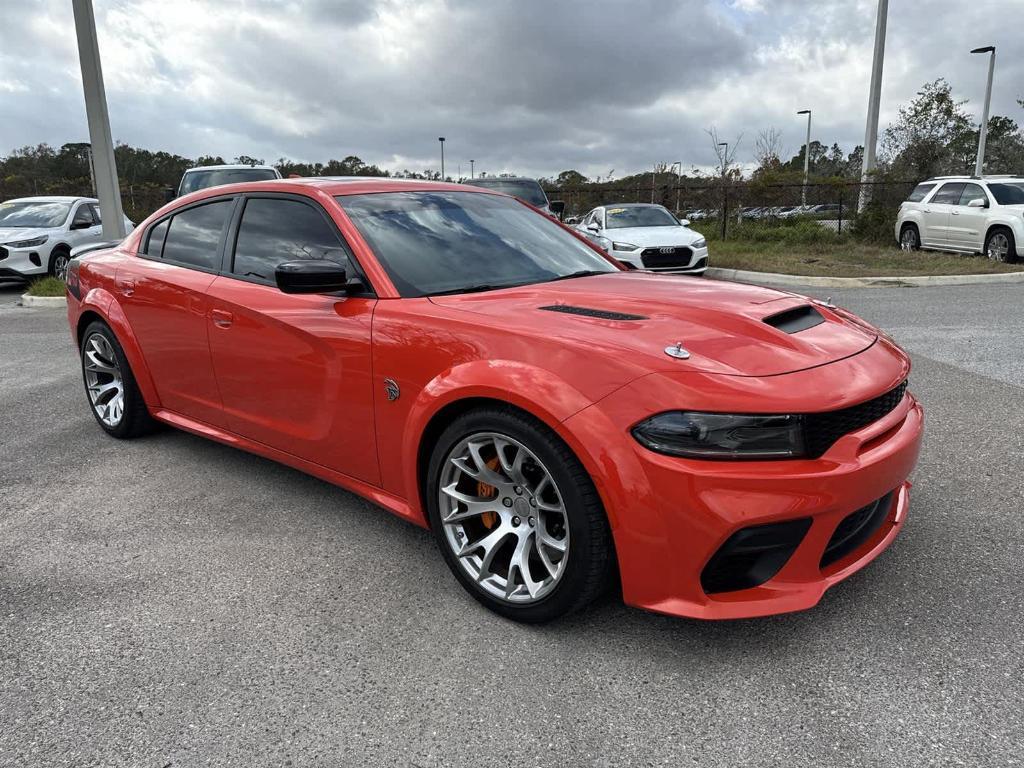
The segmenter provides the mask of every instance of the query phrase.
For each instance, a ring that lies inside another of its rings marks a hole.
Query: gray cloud
[[[436,167],[437,136],[445,134],[449,170],[476,158],[477,169],[551,175],[568,168],[621,175],[668,161],[706,167],[713,159],[704,128],[714,124],[725,136],[747,135],[739,159],[750,159],[755,133],[771,124],[781,129],[790,152],[802,143],[802,124],[793,112],[806,106],[815,110],[815,138],[849,148],[862,141],[874,21],[874,0],[671,2],[636,0],[630,2],[430,0],[293,0],[223,1],[95,0],[113,132],[123,142],[193,156],[211,154],[319,160],[353,154],[390,168]],[[1024,4],[995,0],[934,0],[927,5],[892,3],[883,100],[883,126],[923,83],[941,75],[976,106],[984,84],[984,62],[969,49],[990,42],[1000,47],[993,112],[1024,118],[1014,100],[1024,94],[1024,64],[1012,44],[1024,18]],[[82,140],[86,133],[72,17],[66,0],[24,0],[0,5],[0,28],[7,30],[0,53],[0,152],[25,144]]]

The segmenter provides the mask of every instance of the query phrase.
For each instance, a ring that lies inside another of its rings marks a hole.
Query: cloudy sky
[[[438,168],[438,136],[446,136],[446,170],[452,174],[474,157],[477,171],[552,175],[572,167],[588,175],[624,174],[679,160],[687,167],[709,167],[715,160],[705,129],[715,125],[724,139],[744,135],[737,161],[751,161],[757,132],[772,125],[782,132],[784,149],[793,154],[804,140],[799,108],[814,109],[814,138],[850,149],[863,140],[876,0],[718,0],[714,2],[638,0],[151,0],[94,0],[114,139],[192,157],[205,154],[314,161],[354,154],[390,169]],[[993,112],[1024,120],[1016,99],[1024,96],[1024,59],[1017,44],[1024,22],[1024,0],[891,0],[882,107],[882,128],[923,83],[941,75],[980,113],[987,63],[969,49],[994,43],[1002,52],[997,62]],[[70,0],[0,0],[0,155],[22,145],[87,140],[87,132]]]

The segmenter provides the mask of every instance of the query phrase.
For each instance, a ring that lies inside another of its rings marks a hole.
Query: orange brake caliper
[[[493,498],[497,496],[497,487],[478,480],[477,485],[477,495],[482,498]],[[485,528],[491,529],[496,525],[498,518],[497,513],[493,511],[486,511],[481,516],[481,521]],[[490,469],[496,471],[499,463],[496,456],[486,462],[486,466]]]

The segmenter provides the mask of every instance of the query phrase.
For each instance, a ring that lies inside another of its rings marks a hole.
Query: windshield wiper
[[[517,287],[524,284],[518,283],[499,285],[489,284],[479,284],[438,291],[426,295],[429,296],[437,296],[466,293],[482,292],[501,289],[504,288]]]
[[[581,270],[566,275],[562,275],[551,279],[547,282],[552,282],[557,281],[581,277],[606,274],[610,274],[612,271],[604,270]]]

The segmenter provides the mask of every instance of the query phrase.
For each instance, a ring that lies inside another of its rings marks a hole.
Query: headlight
[[[695,249],[701,249],[706,247],[707,243],[705,238],[701,238],[691,244],[691,247]]]
[[[14,248],[24,248],[38,246],[43,244],[48,240],[48,236],[43,235],[35,238],[25,240],[5,243],[5,245]]]
[[[633,436],[644,446],[655,452],[681,457],[708,459],[776,459],[797,458],[805,455],[802,418],[798,415],[770,415],[718,414],[695,412],[672,411],[653,416],[637,424],[632,430]]]
[[[619,242],[613,242],[612,246],[614,250],[623,251],[627,252],[632,251],[638,250],[638,246],[632,244]]]

